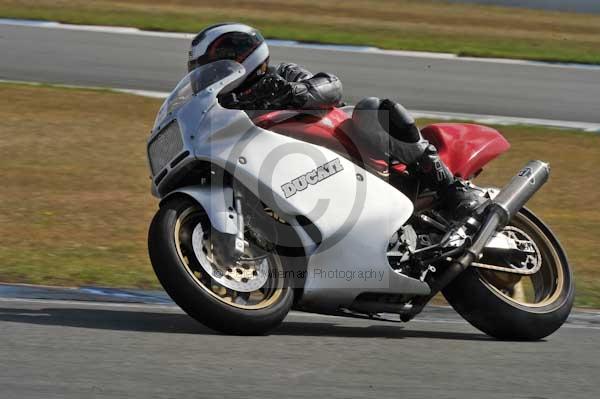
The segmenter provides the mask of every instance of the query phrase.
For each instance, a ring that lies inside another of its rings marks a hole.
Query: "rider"
[[[246,25],[235,23],[225,23],[211,26],[198,33],[193,39],[189,53],[188,70],[222,59],[236,60],[245,67],[246,77],[234,91],[222,96],[219,100],[224,107],[248,110],[301,109],[327,109],[340,105],[342,94],[342,85],[340,80],[332,74],[320,72],[314,75],[303,67],[290,63],[283,63],[273,67],[269,65],[269,52],[266,42],[258,30]],[[382,100],[370,96],[358,102],[353,112],[352,119],[361,137],[368,145],[409,166],[429,188],[441,194],[457,190],[451,189],[455,180],[452,174],[440,158],[435,147],[424,140],[412,117],[403,106],[388,99]],[[464,197],[458,201],[462,204]]]

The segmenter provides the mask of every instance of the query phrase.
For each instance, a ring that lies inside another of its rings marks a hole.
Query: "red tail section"
[[[443,161],[456,176],[468,179],[472,178],[478,174],[486,164],[508,150],[511,144],[496,130],[482,125],[455,123],[440,123],[429,125],[422,129],[423,136],[436,147]]]

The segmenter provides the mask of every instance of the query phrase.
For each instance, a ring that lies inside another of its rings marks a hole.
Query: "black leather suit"
[[[235,93],[220,100],[225,107],[249,110],[298,109],[325,109],[334,107],[340,104],[343,91],[341,81],[334,75],[322,72],[313,74],[303,67],[292,63],[283,63],[273,67],[269,67],[268,72],[257,82],[239,93]]]
[[[435,148],[424,140],[412,117],[406,109],[396,102],[370,97],[358,102],[353,112],[352,119],[358,135],[357,139],[364,142],[369,146],[407,165],[419,165],[428,170],[426,174],[431,186],[447,186],[453,181],[452,174],[440,160]],[[327,109],[340,105],[342,97],[342,82],[334,75],[322,72],[313,74],[302,66],[290,63],[283,63],[274,67],[270,67],[265,75],[256,83],[238,93],[232,94],[220,101],[225,107],[243,109],[253,118],[266,111],[277,109],[293,109],[316,110]]]
[[[331,108],[340,104],[343,92],[342,84],[339,78],[332,74],[321,72],[313,75],[312,73],[303,67],[292,63],[283,63],[274,68],[275,73],[287,81],[293,83],[290,99],[291,106],[306,109],[316,109]]]

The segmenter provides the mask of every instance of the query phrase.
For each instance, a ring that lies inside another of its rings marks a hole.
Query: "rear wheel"
[[[506,230],[509,234],[521,241],[532,250],[524,267],[540,267],[535,273],[528,275],[521,275],[486,269],[471,266],[442,291],[444,295],[453,308],[475,327],[491,336],[501,339],[536,340],[548,336],[560,327],[566,320],[571,310],[574,297],[574,288],[572,275],[565,253],[557,239],[548,227],[529,210],[523,209],[513,219]],[[485,261],[485,256],[481,263],[492,263]]]
[[[155,216],[149,229],[149,255],[157,277],[171,298],[189,315],[211,328],[221,332],[248,335],[265,333],[280,324],[289,311],[293,301],[293,290],[287,285],[281,259],[274,250],[267,252],[249,239],[244,252],[239,256],[232,256],[234,237],[214,231],[207,216],[197,203],[185,197],[174,197],[163,204]]]

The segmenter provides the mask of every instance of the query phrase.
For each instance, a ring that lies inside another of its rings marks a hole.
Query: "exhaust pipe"
[[[493,200],[492,204],[502,216],[502,227],[504,227],[519,211],[526,203],[547,181],[549,177],[550,169],[547,163],[540,161],[531,161],[521,169],[517,175],[513,177],[509,183],[503,188]]]
[[[476,260],[480,258],[483,250],[494,234],[506,226],[509,222],[529,200],[548,180],[550,171],[549,164],[536,160],[526,164],[495,197],[487,208],[487,215],[477,235],[470,246],[463,255],[451,264],[444,271],[430,286],[431,292],[428,296],[420,298],[413,303],[413,307],[409,313],[401,316],[403,321],[408,321],[423,309],[426,303],[451,282]]]

